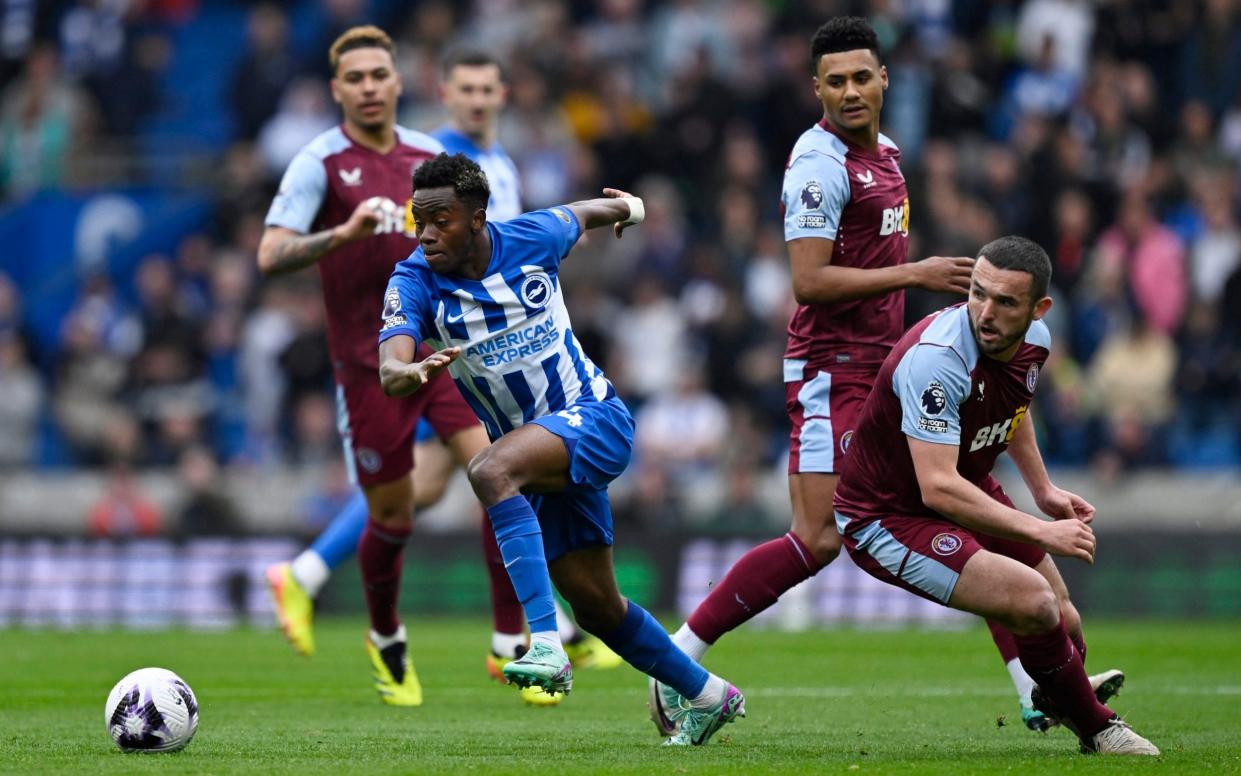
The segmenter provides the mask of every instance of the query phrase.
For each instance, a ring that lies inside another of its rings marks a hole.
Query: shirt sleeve
[[[785,236],[786,241],[807,237],[814,237],[834,240],[837,235],[841,214],[851,195],[847,172],[842,161],[832,156],[816,152],[808,152],[794,159],[785,173],[782,196]]]
[[[968,398],[970,391],[970,377],[958,354],[950,348],[931,345],[918,345],[906,352],[893,374],[893,388],[901,404],[902,412],[901,430],[906,436],[935,444],[959,445],[961,433],[960,422],[960,405]]]
[[[541,254],[540,259],[549,255],[553,260],[549,263],[545,261],[538,262],[553,271],[569,253],[581,235],[581,226],[573,212],[566,206],[556,206],[543,210],[529,212],[503,223],[506,229],[530,245],[534,252]],[[537,256],[531,256],[532,261]]]
[[[384,297],[384,303],[381,313],[381,326],[378,341],[382,342],[399,334],[410,336],[419,344],[430,337],[433,306],[430,291],[422,278],[402,261],[396,268],[390,277]]]
[[[283,227],[304,234],[309,232],[325,196],[327,183],[326,172],[322,162],[312,155],[303,151],[296,155],[283,176],[279,189],[266,216],[265,225]]]

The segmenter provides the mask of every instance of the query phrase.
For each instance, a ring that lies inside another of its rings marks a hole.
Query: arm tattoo
[[[301,269],[314,263],[329,250],[334,234],[334,229],[328,229],[313,234],[301,236],[292,236],[279,243],[274,250],[274,263],[269,271],[274,274],[287,273]]]

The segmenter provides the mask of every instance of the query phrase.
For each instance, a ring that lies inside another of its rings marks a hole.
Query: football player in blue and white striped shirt
[[[474,459],[467,470],[474,491],[489,513],[508,571],[531,628],[530,651],[504,668],[505,677],[518,686],[540,685],[547,693],[566,692],[572,687],[572,668],[557,632],[551,578],[571,605],[580,626],[596,635],[634,667],[678,690],[691,706],[671,744],[703,744],[723,725],[744,714],[744,697],[733,685],[709,673],[675,646],[661,626],[640,606],[623,598],[616,586],[612,561],[612,517],[606,488],[629,464],[634,422],[608,380],[583,351],[572,331],[558,277],[558,268],[584,230],[611,225],[617,236],[645,216],[641,199],[607,188],[606,197],[533,212],[497,224],[486,220],[489,186],[480,166],[463,155],[442,154],[415,170],[413,205],[419,248],[395,268],[385,296],[380,341],[380,378],[386,394],[402,397],[420,389],[434,373],[447,368],[494,442]],[[440,350],[416,363],[418,344],[426,339]]]

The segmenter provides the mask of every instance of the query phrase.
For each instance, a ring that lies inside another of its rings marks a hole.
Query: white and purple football
[[[193,692],[186,682],[173,672],[162,668],[149,667],[133,671],[120,680],[111,691],[105,709],[105,722],[109,733],[118,746],[125,752],[171,752],[184,748],[194,736],[199,722],[199,707]]]

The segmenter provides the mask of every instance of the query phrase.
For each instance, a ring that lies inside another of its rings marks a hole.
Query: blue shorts
[[[438,438],[433,427],[427,419],[420,419],[415,431],[415,443],[419,444],[427,442]]]
[[[546,559],[552,560],[572,550],[597,545],[610,546],[613,542],[612,515],[606,489],[609,483],[624,471],[631,457],[634,433],[634,422],[623,402],[613,397],[601,402],[589,402],[576,405],[566,410],[530,421],[545,428],[562,439],[569,454],[569,488],[563,492],[527,496],[538,517],[542,529]]]

